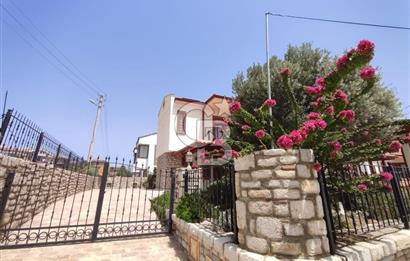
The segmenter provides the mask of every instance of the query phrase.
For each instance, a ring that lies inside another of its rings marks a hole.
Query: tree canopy
[[[334,68],[336,61],[336,57],[332,56],[329,51],[323,49],[315,48],[309,43],[305,43],[300,46],[289,46],[283,60],[273,55],[270,60],[272,97],[281,103],[273,112],[275,118],[278,119],[279,123],[287,129],[291,128],[292,120],[294,118],[292,114],[292,107],[279,72],[280,68],[287,67],[292,70],[291,87],[297,101],[301,108],[300,117],[310,111],[310,102],[305,95],[304,86],[314,85],[316,79],[320,76],[326,75]],[[364,129],[368,126],[372,125],[374,130],[374,125],[385,126],[390,126],[381,128],[374,134],[382,138],[392,139],[391,138],[395,129],[391,122],[401,117],[401,106],[394,94],[387,86],[383,84],[380,75],[380,69],[378,76],[375,80],[374,86],[368,95],[361,97],[353,102],[350,106],[356,113],[356,124],[358,128]],[[247,69],[246,73],[239,73],[233,80],[232,87],[235,99],[241,102],[242,107],[246,110],[251,112],[262,104],[267,98],[267,89],[266,64],[255,64]],[[346,77],[341,83],[340,88],[344,89],[349,96],[357,92],[361,87],[362,79],[356,74],[352,73]]]

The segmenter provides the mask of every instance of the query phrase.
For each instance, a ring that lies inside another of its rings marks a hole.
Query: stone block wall
[[[237,197],[236,205],[237,211],[238,238],[240,247],[259,254],[287,258],[318,258],[326,255],[329,251],[326,226],[323,216],[323,210],[317,174],[312,167],[314,158],[312,150],[292,150],[272,149],[258,152],[235,160],[235,189]]]
[[[173,152],[166,152],[158,157],[157,160],[157,169],[156,186],[161,188],[168,189],[170,188],[171,181],[171,177],[168,171],[172,168],[181,168],[182,166],[182,156]]]
[[[109,188],[119,189],[122,188],[140,188],[143,184],[146,179],[146,177],[124,177],[116,176],[114,177],[108,177],[107,179],[107,183],[106,187]]]
[[[172,216],[173,226],[173,234],[186,253],[189,260],[196,261],[272,261],[279,260],[270,256],[268,260],[262,255],[250,252],[240,248],[237,244],[234,243],[234,237],[233,233],[217,233],[200,224],[187,223],[174,215]]]
[[[14,228],[22,225],[55,201],[86,190],[95,189],[99,189],[100,183],[100,177],[95,177],[80,173],[56,168],[51,164],[37,163],[7,156],[0,155],[0,197],[3,193],[7,172],[11,171],[15,172],[14,179],[4,212],[0,221],[0,227],[9,227]],[[2,198],[1,201],[6,200]]]

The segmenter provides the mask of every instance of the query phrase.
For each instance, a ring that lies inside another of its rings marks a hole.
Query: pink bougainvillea
[[[327,126],[327,125],[326,121],[322,120],[323,119],[319,119],[315,121],[315,126],[321,130],[324,130]]]
[[[318,77],[320,78],[316,79],[315,84],[316,82],[316,86],[317,85],[325,86],[325,78],[323,77]]]
[[[376,72],[374,68],[370,66],[366,66],[361,69],[359,73],[360,77],[364,80],[368,80],[372,79],[375,75],[375,71]]]
[[[357,188],[361,191],[367,191],[368,190],[368,186],[366,184],[362,183],[361,183],[357,185]]]
[[[386,181],[391,181],[393,179],[393,175],[389,172],[382,172],[380,175],[381,180]]]
[[[282,75],[290,76],[292,74],[292,70],[291,69],[287,67],[284,67],[280,69],[279,73]]]
[[[336,100],[340,100],[344,102],[344,103],[348,103],[348,97],[344,91],[339,89],[337,90],[336,91],[334,95],[334,97]]]
[[[316,130],[316,120],[309,120],[303,123],[303,128],[307,131],[305,132],[309,133],[313,131]]]
[[[237,150],[232,150],[231,153],[232,158],[234,158],[234,159],[239,157],[240,156],[239,152],[235,151]]]
[[[218,138],[214,140],[214,144],[217,145],[222,145],[223,144],[223,140],[222,139],[218,139]]]
[[[339,57],[336,62],[336,68],[339,70],[343,68],[347,63],[349,61],[349,57],[346,55],[342,55],[344,56]]]
[[[316,109],[319,108],[319,102],[315,101],[314,101],[312,102],[311,103],[311,107]]]
[[[333,116],[334,114],[334,106],[332,105],[330,106],[325,109],[325,113],[330,116]]]
[[[314,162],[313,167],[316,172],[319,172],[321,169],[321,164],[319,163],[315,163]]]
[[[291,138],[287,135],[284,135],[280,136],[277,140],[277,142],[278,146],[284,149],[291,149],[293,146],[293,142]]]
[[[274,107],[277,103],[275,99],[268,99],[264,102],[264,106],[269,107],[267,108],[271,108]]]
[[[375,127],[377,123],[355,124],[356,118],[362,119],[362,115],[358,115],[352,110],[352,106],[361,107],[360,98],[365,99],[372,94],[371,90],[378,81],[377,71],[370,64],[375,48],[374,43],[368,40],[361,40],[356,47],[339,56],[331,70],[321,75],[312,75],[316,80],[303,87],[305,91],[300,95],[298,82],[292,79],[292,71],[286,67],[279,69],[279,73],[274,73],[271,77],[279,77],[280,83],[288,97],[280,97],[284,100],[269,99],[253,110],[245,111],[239,102],[233,102],[230,106],[232,121],[229,125],[232,130],[231,134],[236,135],[231,143],[233,147],[241,151],[241,156],[257,150],[275,148],[274,140],[278,147],[285,149],[300,148],[313,149],[317,162],[312,167],[319,172],[323,163],[325,167],[343,166],[350,167],[364,160],[375,160],[388,151],[399,151],[401,147],[400,142],[410,142],[410,135],[403,136],[392,142],[389,147],[390,140],[383,141],[375,136],[378,131]],[[389,174],[383,173],[375,175],[352,177],[352,181],[347,184],[332,184],[342,187],[350,192],[373,190],[373,186],[380,190],[391,178]],[[352,82],[353,77],[361,77],[364,81],[354,81],[355,86],[349,89],[347,85]],[[277,104],[287,106],[286,110],[281,108]],[[330,172],[323,175],[333,175]]]
[[[319,89],[317,87],[313,86],[305,86],[304,89],[308,95],[312,96],[317,94],[319,93]]]
[[[265,131],[266,130],[260,129],[255,132],[255,136],[259,139],[260,139],[264,138],[266,134]]]
[[[342,149],[342,144],[338,141],[336,141],[332,143],[332,147],[333,151],[338,152],[340,152]]]
[[[250,126],[246,124],[243,124],[245,125],[241,125],[243,126],[241,127],[243,131],[248,131],[250,128]]]
[[[373,55],[374,50],[375,46],[376,45],[372,42],[366,39],[364,39],[359,42],[356,49],[356,52],[362,55]]]
[[[234,113],[240,110],[241,106],[241,103],[239,101],[235,101],[231,103],[229,107],[229,109],[230,113]]]
[[[303,139],[302,135],[301,134],[298,130],[294,130],[290,132],[289,137],[292,139],[293,143],[297,144],[301,142]]]
[[[339,112],[339,115],[340,119],[348,121],[350,123],[352,123],[355,119],[355,112],[352,110],[343,110]]]
[[[395,141],[392,141],[389,147],[391,152],[396,152],[400,151],[401,147],[401,143],[397,140],[393,140]]]
[[[316,119],[317,119],[321,118],[321,114],[319,113],[314,112],[310,112],[307,116],[307,119],[311,120]]]

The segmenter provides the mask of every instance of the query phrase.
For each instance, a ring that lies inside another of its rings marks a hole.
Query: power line
[[[75,69],[89,84],[89,86],[95,90],[95,91],[100,92],[105,94],[101,89],[96,86],[95,82],[94,82],[71,61],[54,43],[42,32],[28,16],[24,13],[22,9],[15,4],[14,1],[9,1],[13,6],[31,25],[54,49]]]
[[[46,50],[48,54],[52,56],[56,61],[68,71],[84,85],[84,87],[87,87],[98,95],[99,95],[99,92],[90,87],[89,84],[80,77],[70,68],[46,46],[28,29],[18,20],[16,16],[15,16],[2,4],[0,4],[1,6],[12,19],[22,28],[41,46]]]
[[[349,21],[335,20],[329,19],[315,18],[311,17],[299,16],[280,14],[267,12],[266,14],[267,14],[278,17],[283,17],[297,19],[309,20],[326,22],[337,23],[347,24],[354,25],[366,26],[383,28],[394,29],[406,30],[410,30],[410,28],[408,27],[397,26],[387,25],[375,24],[369,23],[365,23]]]
[[[63,75],[69,80],[76,86],[80,88],[83,91],[87,92],[87,95],[91,96],[91,97],[95,95],[90,90],[86,89],[81,85],[74,79],[53,62],[41,51],[35,46],[27,39],[21,34],[20,34],[16,28],[15,28],[8,22],[3,17],[2,20],[6,25],[13,29],[14,33],[18,36],[29,46],[34,49],[37,53],[38,54]]]

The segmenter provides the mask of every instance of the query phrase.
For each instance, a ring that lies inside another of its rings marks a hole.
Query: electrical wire
[[[99,88],[98,88],[94,81],[93,81],[83,72],[60,50],[46,35],[46,34],[41,31],[29,17],[25,14],[23,10],[14,3],[14,1],[9,0],[9,1],[18,12],[24,17],[39,34],[57,51],[74,69],[88,82],[88,86],[93,89],[97,92],[104,94],[106,93]]]
[[[325,22],[338,23],[354,25],[366,26],[383,28],[394,29],[406,30],[410,30],[410,28],[408,27],[397,26],[387,25],[375,24],[369,23],[365,23],[349,21],[336,20],[328,19],[317,18],[301,16],[287,15],[267,12],[266,15],[270,15],[272,16],[289,18],[298,19],[309,20]]]
[[[87,92],[87,96],[94,96],[94,93],[87,89],[84,89],[82,85],[81,85],[73,78],[69,75],[53,62],[41,51],[35,46],[27,39],[15,28],[8,22],[2,16],[2,20],[6,25],[12,29],[14,33],[22,39],[25,43],[36,51],[38,55],[39,55],[59,72],[63,75],[69,80],[76,86],[83,91]]]
[[[52,56],[56,61],[68,71],[79,81],[84,85],[82,85],[83,87],[82,88],[86,87],[93,92],[95,92],[95,94],[99,95],[99,92],[90,87],[86,81],[85,81],[76,73],[70,68],[45,45],[28,29],[19,21],[17,17],[12,14],[9,9],[8,9],[2,4],[0,4],[1,6],[6,12],[24,31],[30,35],[32,39],[33,39],[42,47],[46,50],[48,54]]]

